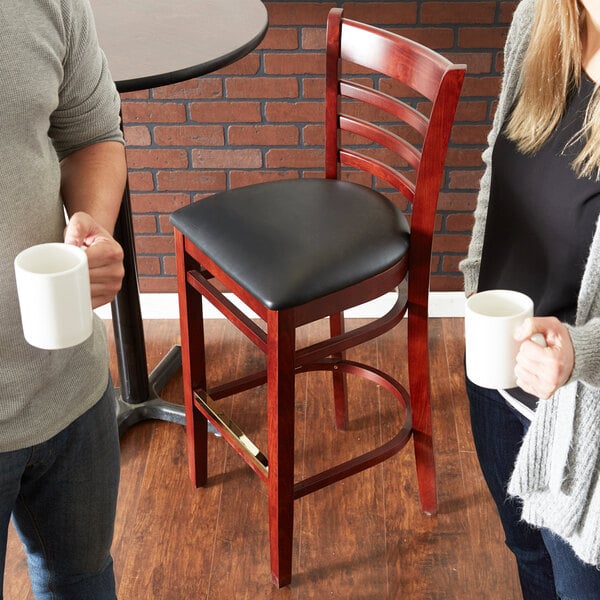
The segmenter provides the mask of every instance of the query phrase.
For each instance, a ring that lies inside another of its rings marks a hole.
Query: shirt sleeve
[[[92,144],[105,141],[123,141],[120,125],[120,99],[109,71],[106,58],[98,43],[92,11],[88,0],[66,0],[62,2],[65,28],[65,52],[63,60],[63,80],[59,92],[59,100],[57,108],[51,116],[49,134],[60,159],[79,149]]]

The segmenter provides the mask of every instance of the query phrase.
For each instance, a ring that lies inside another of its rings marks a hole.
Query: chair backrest
[[[342,166],[354,167],[388,183],[411,204],[411,246],[409,267],[411,288],[416,279],[428,287],[432,240],[438,196],[444,170],[447,148],[466,69],[465,65],[455,65],[435,51],[399,35],[362,23],[343,18],[343,9],[335,8],[330,11],[327,24],[325,114],[325,173],[327,178],[340,178]],[[380,75],[372,88],[373,72]],[[348,70],[353,78],[344,76]]]

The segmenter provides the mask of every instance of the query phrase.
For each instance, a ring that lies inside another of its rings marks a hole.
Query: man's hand
[[[553,317],[540,317],[527,319],[515,333],[515,340],[522,342],[517,358],[517,364],[515,371],[517,378],[517,385],[527,392],[543,399],[549,398],[556,390],[567,382],[570,377],[574,367],[574,351],[572,342],[567,329],[559,320]],[[545,339],[546,347],[541,346],[530,339],[536,334],[541,334]]]
[[[71,217],[65,230],[64,239],[65,243],[83,247],[86,251],[89,266],[92,301],[92,307],[96,308],[113,300],[116,294],[120,290],[124,274],[123,259],[123,251],[121,247],[107,230],[100,226],[91,216],[84,212],[76,212]]]

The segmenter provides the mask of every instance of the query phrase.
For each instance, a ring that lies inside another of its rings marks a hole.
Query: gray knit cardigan
[[[523,520],[535,526],[548,528],[567,541],[582,560],[600,566],[600,229],[597,225],[580,288],[575,327],[568,326],[575,351],[575,366],[570,380],[547,401],[541,401],[518,455],[509,487],[509,493],[523,500]],[[505,70],[499,102],[483,159],[486,168],[481,181],[472,237],[467,258],[461,263],[467,295],[476,291],[490,190],[492,149],[500,128],[519,90],[522,60],[529,41],[535,9],[535,0],[522,0],[516,9],[505,47]]]

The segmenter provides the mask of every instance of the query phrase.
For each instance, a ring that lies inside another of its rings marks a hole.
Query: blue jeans
[[[120,450],[112,383],[100,401],[60,433],[46,442],[29,448],[0,454],[0,599],[4,571],[8,526],[12,512],[13,522],[26,549],[32,589],[36,600],[112,600],[116,598],[114,575],[110,550],[113,533],[119,477]]]
[[[519,501],[507,496],[507,486],[520,445],[530,422],[506,403],[497,391],[482,388],[467,380],[466,385],[470,403],[471,423],[474,441],[482,472],[496,505],[505,534],[506,544],[515,555],[524,600],[600,600],[600,572],[596,567],[583,563],[574,553],[569,545],[546,529],[536,529],[521,520],[521,510]]]

